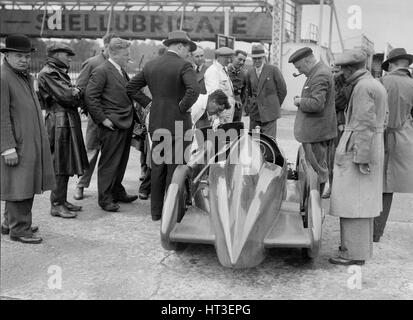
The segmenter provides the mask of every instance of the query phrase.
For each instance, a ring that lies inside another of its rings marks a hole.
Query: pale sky
[[[374,42],[376,52],[383,52],[387,41],[394,47],[405,47],[409,53],[413,53],[413,0],[335,0],[336,8],[339,20],[341,32],[344,39],[353,37],[364,33],[368,38]],[[362,18],[362,30],[352,30],[348,28],[347,23],[350,15],[347,11],[352,5],[356,5],[361,8]],[[307,33],[309,22],[318,25],[319,17],[319,6],[306,6],[303,18],[303,33]],[[323,43],[328,41],[329,19],[329,9],[327,6],[324,13]],[[333,38],[333,42],[338,45],[338,38],[336,29],[334,27]]]

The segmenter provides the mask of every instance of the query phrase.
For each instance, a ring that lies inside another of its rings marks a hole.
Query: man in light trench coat
[[[42,242],[42,238],[34,235],[38,230],[38,226],[32,226],[32,210],[34,195],[55,188],[55,180],[49,143],[39,102],[33,86],[33,78],[29,73],[29,66],[31,58],[31,52],[35,51],[30,42],[29,38],[24,35],[9,35],[5,41],[5,47],[0,50],[5,56],[1,69],[1,146],[0,150],[1,194],[1,200],[5,201],[4,220],[0,230],[3,235],[10,234],[10,239],[24,243],[37,244]]]
[[[373,239],[373,219],[379,215],[382,208],[381,198],[383,185],[383,173],[384,149],[383,134],[388,113],[387,94],[385,89],[365,68],[367,57],[362,50],[347,51],[336,59],[335,64],[341,68],[347,83],[354,86],[346,112],[345,128],[336,151],[334,165],[334,176],[331,195],[330,214],[340,217],[341,244],[338,257],[328,259],[330,263],[343,265],[364,264],[366,260],[372,257]]]
[[[394,192],[401,193],[413,193],[413,84],[413,80],[408,68],[413,62],[413,55],[407,53],[405,49],[401,48],[396,48],[390,52],[387,60],[383,63],[382,69],[389,72],[380,80],[388,92],[389,118],[389,122],[386,130],[384,134],[385,148],[385,159],[383,201],[383,210],[378,218],[377,216],[374,221],[374,228],[373,241],[378,242],[383,234],[384,230],[391,206]]]

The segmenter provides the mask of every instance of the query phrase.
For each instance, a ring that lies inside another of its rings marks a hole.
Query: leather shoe
[[[115,201],[118,202],[129,203],[135,201],[137,198],[138,200],[138,195],[131,195],[125,194],[119,197],[114,198]]]
[[[106,205],[101,205],[101,208],[105,211],[111,212],[115,212],[119,210],[120,206],[118,204],[111,202],[113,203],[104,204]]]
[[[74,196],[72,197],[76,200],[82,200],[84,197],[83,193],[84,189],[83,187],[76,187]]]
[[[16,241],[29,244],[38,244],[42,242],[42,238],[35,236],[10,236],[10,238],[12,241]]]
[[[3,225],[1,227],[1,234],[4,235],[8,235],[10,232],[10,228]],[[37,226],[32,226],[31,229],[32,233],[35,233],[39,231],[39,227]]]
[[[335,257],[337,258],[330,258],[329,261],[330,263],[334,264],[347,266],[352,265],[364,265],[365,263],[365,261],[363,260],[352,260],[346,259],[339,257]]]
[[[379,242],[381,237],[379,236],[373,236],[373,242],[377,242],[375,243]]]
[[[159,215],[160,216],[156,215],[152,215],[152,221],[157,221],[161,219],[161,216]]]
[[[139,192],[139,199],[146,200],[149,198],[149,195],[145,193]]]
[[[63,205],[55,205],[57,206],[52,205],[51,210],[50,212],[52,216],[64,218],[74,218],[78,215],[75,213],[70,211]]]
[[[80,211],[82,210],[82,206],[78,206],[66,201],[64,205],[69,211]]]

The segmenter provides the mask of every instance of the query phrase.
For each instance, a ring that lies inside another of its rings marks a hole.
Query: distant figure
[[[51,193],[50,199],[51,203],[51,215],[63,218],[74,218],[78,215],[75,213],[83,208],[67,201],[67,192],[69,177],[75,175],[82,176],[89,166],[81,128],[81,121],[78,110],[83,99],[83,92],[77,87],[72,84],[68,72],[71,60],[71,57],[75,55],[73,51],[67,44],[59,42],[48,45],[46,49],[48,57],[45,65],[38,75],[39,91],[43,101],[46,112],[46,127],[49,134],[50,145],[52,153],[57,186]]]
[[[86,132],[86,147],[89,164],[89,169],[85,171],[84,175],[81,176],[76,186],[74,197],[77,201],[83,199],[84,188],[88,188],[95,168],[100,151],[100,144],[97,135],[98,129],[98,125],[94,123],[92,118],[89,113],[88,118],[88,122]],[[77,79],[77,85],[81,90],[85,91],[87,85],[91,74],[95,68],[105,62],[109,58],[108,48],[111,39],[115,37],[115,34],[109,33],[103,37],[104,48],[101,53],[88,59],[82,64],[82,68]]]
[[[277,120],[280,116],[281,112],[281,106],[286,96],[287,92],[286,84],[280,70],[275,66],[265,63],[265,54],[264,47],[260,44],[253,45],[251,55],[255,66],[249,70],[247,76],[247,87],[249,103],[250,128],[254,128],[259,125],[263,133],[268,135],[276,139],[277,127]]]
[[[233,57],[235,53],[232,49],[225,47],[221,47],[215,51],[216,58],[213,63],[206,71],[204,76],[205,80],[205,85],[207,93],[210,94],[218,89],[222,90],[228,97],[231,109],[223,111],[220,116],[222,123],[228,123],[233,121],[235,101],[234,96],[234,89],[231,80],[229,76],[227,67],[232,61]]]
[[[32,226],[32,210],[34,195],[56,188],[49,142],[45,128],[40,104],[33,86],[34,79],[29,73],[29,68],[32,52],[37,50],[31,46],[30,39],[24,35],[8,35],[5,40],[5,47],[0,50],[5,55],[1,69],[1,119],[0,169],[1,173],[1,200],[5,201],[4,220],[0,230],[3,235],[10,234],[10,239],[24,243],[37,244],[42,242],[42,238],[34,235],[38,230],[38,226]]]
[[[247,57],[247,52],[240,50],[236,50],[235,55],[232,62],[228,66],[228,72],[234,88],[235,105],[233,122],[241,121],[242,116],[245,102],[246,102],[246,83],[247,71],[243,68]]]

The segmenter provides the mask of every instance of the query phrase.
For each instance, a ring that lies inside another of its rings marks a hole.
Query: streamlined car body
[[[317,256],[320,247],[323,216],[317,175],[305,160],[304,150],[299,148],[296,167],[298,177],[292,180],[287,179],[288,169],[287,162],[275,140],[264,134],[254,131],[244,131],[242,123],[225,124],[221,132],[224,136],[218,137],[212,128],[203,129],[204,140],[194,157],[185,165],[178,166],[174,174],[164,202],[161,225],[161,241],[164,248],[170,250],[176,249],[180,243],[201,243],[215,246],[219,261],[224,267],[243,268],[254,267],[263,261],[266,249],[274,247],[301,248],[311,258]],[[221,146],[213,143],[217,141],[224,141]],[[231,131],[236,134],[227,134]]]

